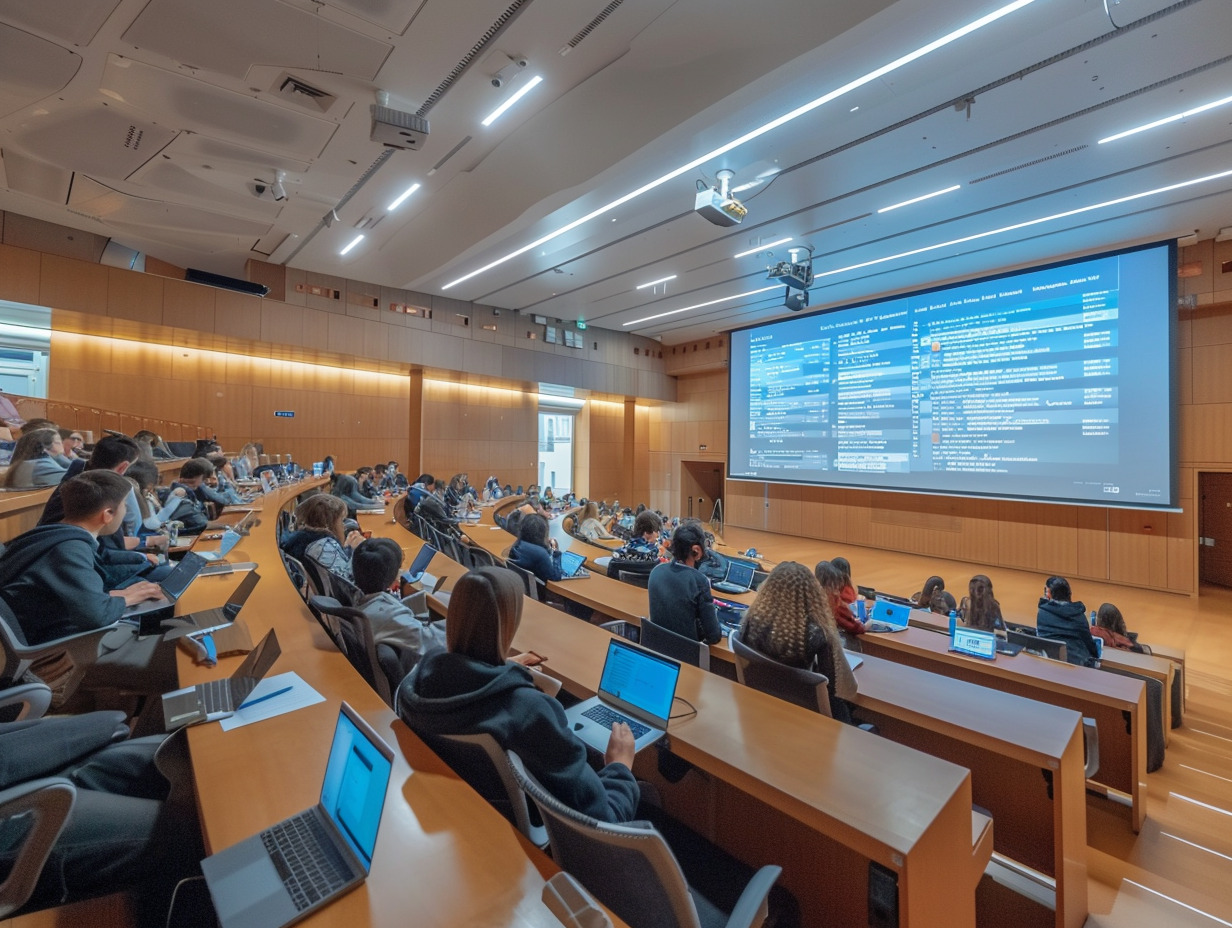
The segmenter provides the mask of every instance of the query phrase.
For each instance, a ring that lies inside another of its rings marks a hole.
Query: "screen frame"
[[[889,293],[865,300],[779,317],[773,320],[740,326],[729,330],[727,445],[726,443],[725,480],[750,484],[803,486],[837,490],[849,490],[981,500],[991,500],[1153,512],[1184,512],[1179,502],[1179,427],[1177,410],[1179,366],[1177,353],[1178,333],[1178,247],[1175,239],[1162,239],[1130,246],[1088,253],[1042,264],[1026,265],[976,277],[958,279],[939,285]],[[895,301],[1062,267],[1159,248],[1166,248],[1168,304],[1167,333],[1169,364],[1167,410],[1170,459],[1168,480],[1170,503],[1151,505],[1113,500],[1092,500],[983,492],[961,492],[931,488],[901,487],[839,481],[792,480],[787,478],[768,479],[732,473],[733,450],[731,354],[735,349],[735,334],[811,317],[819,317]]]

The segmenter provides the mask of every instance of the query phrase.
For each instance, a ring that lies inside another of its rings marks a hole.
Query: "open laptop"
[[[239,542],[242,535],[230,527],[223,531],[219,548],[215,551],[207,551],[199,552],[194,549],[194,553],[208,562],[221,561]]]
[[[910,606],[879,598],[874,601],[872,613],[867,626],[867,631],[891,633],[903,631],[908,627],[911,610]]]
[[[164,722],[168,731],[187,725],[226,718],[235,712],[273,665],[281,653],[275,632],[272,628],[253,649],[230,677],[215,680],[171,692],[163,695]]]
[[[635,738],[635,750],[640,750],[665,735],[680,670],[678,662],[639,647],[622,638],[614,637],[608,641],[607,654],[599,685],[598,695],[577,704],[566,711],[567,722],[578,737],[600,753],[606,752],[613,722],[623,721],[629,725]]]
[[[190,551],[186,553],[175,569],[170,572],[159,584],[162,594],[159,599],[146,601],[128,607],[122,615],[122,619],[129,619],[154,611],[166,609],[173,606],[197,577],[207,562],[205,558]]]
[[[369,871],[393,766],[393,751],[347,703],[343,702],[332,742],[318,804],[202,861],[202,870],[223,928],[282,928],[302,918],[364,881]]]
[[[419,583],[423,589],[435,592],[447,578],[443,577],[439,579],[427,572],[426,568],[438,552],[436,548],[429,544],[423,544],[409,568],[401,574],[401,579],[407,583]]]
[[[986,660],[995,660],[997,652],[997,638],[993,632],[967,628],[960,625],[955,627],[951,637],[949,650],[958,653]]]
[[[248,598],[260,579],[260,575],[254,570],[245,574],[241,582],[223,606],[201,611],[177,618],[177,622],[184,623],[168,631],[163,637],[167,640],[173,640],[184,635],[216,630],[230,625],[238,617]]]
[[[590,572],[583,567],[585,560],[585,555],[569,551],[561,551],[561,580],[582,579],[590,577]]]
[[[747,592],[751,590],[756,569],[753,565],[734,560],[729,560],[727,570],[723,580],[712,584],[712,589],[729,594],[737,594]]]

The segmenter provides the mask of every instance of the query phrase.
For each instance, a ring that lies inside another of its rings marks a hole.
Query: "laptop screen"
[[[599,686],[599,693],[621,700],[657,718],[666,720],[669,716],[679,673],[679,663],[630,645],[614,637],[610,642]]]
[[[585,563],[585,556],[580,554],[568,551],[561,552],[561,567],[563,576],[571,576]]]
[[[228,528],[223,533],[218,554],[221,557],[229,553],[239,542],[242,536],[238,533]]]
[[[349,706],[344,703],[338,719],[321,793],[320,804],[362,863],[365,871],[370,869],[379,824],[392,769],[392,751],[365,725],[357,724],[358,717],[348,713]]]
[[[950,650],[971,656],[994,661],[996,654],[996,637],[994,633],[985,631],[956,626],[951,641]]]
[[[161,582],[160,586],[168,598],[174,600],[183,594],[207,562],[204,558],[192,552],[187,552],[177,567],[168,574]]]
[[[906,628],[908,624],[910,607],[882,599],[877,599],[874,604],[872,615],[872,621],[878,621],[896,628]]]
[[[426,570],[437,551],[432,545],[423,544],[406,573],[416,579]]]
[[[253,570],[246,573],[244,577],[225,605],[224,610],[233,618],[241,611],[251,593],[261,578],[257,571]]]
[[[727,583],[746,588],[750,587],[755,573],[755,568],[751,565],[739,561],[729,560],[728,568],[725,579]]]

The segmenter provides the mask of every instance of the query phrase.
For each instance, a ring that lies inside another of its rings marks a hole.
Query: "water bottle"
[[[952,640],[956,631],[956,629],[958,616],[956,610],[951,610],[949,614],[949,635]]]
[[[1096,610],[1092,609],[1089,616],[1091,628],[1097,626],[1097,614]]]

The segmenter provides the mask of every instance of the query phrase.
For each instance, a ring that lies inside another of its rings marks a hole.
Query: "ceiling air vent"
[[[622,4],[624,0],[613,0],[566,44],[560,50],[560,55],[564,56],[574,49],[594,31],[607,18]]]
[[[327,112],[337,100],[335,96],[287,72],[283,72],[275,81],[271,89],[274,94],[284,100],[302,108],[321,113]]]
[[[1086,143],[1071,148],[1038,158],[989,174],[970,180],[969,184],[974,184],[1006,175],[1007,174],[1054,160],[1083,150],[1089,147]]]

